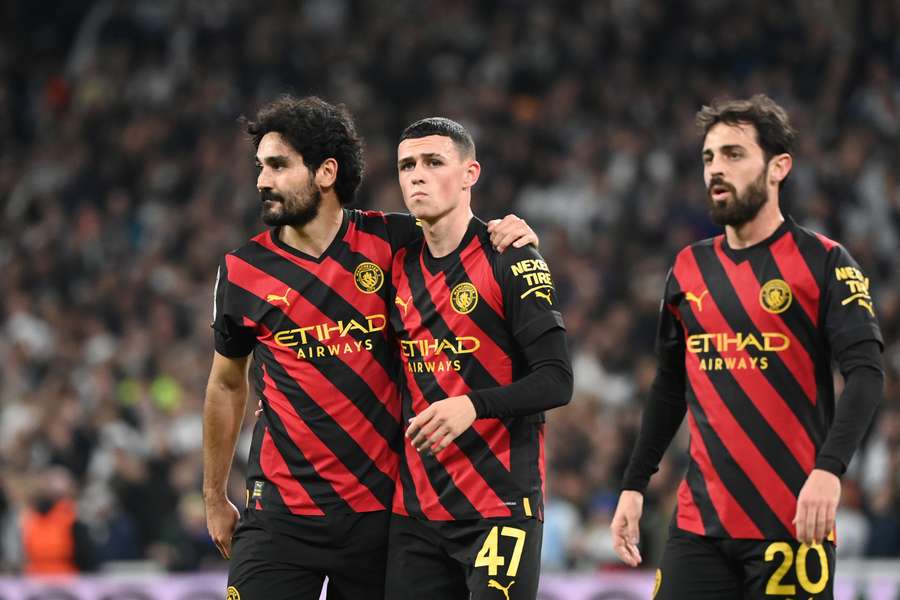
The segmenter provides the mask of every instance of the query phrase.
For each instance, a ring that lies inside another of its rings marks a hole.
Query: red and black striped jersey
[[[676,348],[684,354],[690,444],[688,471],[678,493],[678,506],[674,524],[681,529],[712,537],[779,539],[795,537],[794,518],[798,494],[814,466],[836,411],[831,357],[862,340],[882,341],[869,290],[869,281],[846,250],[837,243],[801,227],[788,218],[768,239],[747,249],[730,250],[723,235],[694,244],[679,252],[667,281],[658,339],[660,353]]]
[[[399,340],[403,377],[401,387],[403,424],[431,403],[467,392],[510,384],[528,373],[521,349],[547,331],[563,326],[548,265],[534,248],[509,248],[501,255],[491,247],[485,224],[473,217],[458,249],[443,258],[432,257],[424,241],[416,241],[396,253],[392,270],[394,293],[391,322]],[[478,419],[438,456],[416,453],[409,440],[405,440],[394,503],[394,512],[429,520],[451,520],[522,516],[542,517],[544,469],[543,446],[543,414],[524,417]]]
[[[227,357],[253,356],[249,378],[264,410],[253,432],[247,476],[248,501],[254,508],[305,515],[386,510],[391,506],[401,436],[399,396],[396,386],[397,362],[388,334],[389,271],[394,250],[422,234],[411,216],[344,210],[341,229],[324,253],[316,259],[281,242],[276,228],[258,235],[240,248],[227,254],[220,265],[216,281],[213,323],[216,351]]]

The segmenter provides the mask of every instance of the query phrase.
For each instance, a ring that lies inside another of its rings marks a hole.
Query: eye
[[[407,171],[412,169],[414,164],[407,162],[406,163],[402,163],[399,167],[400,172],[401,171]]]
[[[437,159],[430,159],[428,164],[433,167],[435,166],[439,166],[443,164],[441,160]]]

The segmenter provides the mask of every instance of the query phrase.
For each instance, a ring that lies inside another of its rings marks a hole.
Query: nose
[[[272,185],[271,178],[267,172],[267,169],[263,168],[260,172],[257,178],[257,188],[259,192],[265,189],[271,189]]]

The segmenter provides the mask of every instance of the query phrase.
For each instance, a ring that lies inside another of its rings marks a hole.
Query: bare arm
[[[227,498],[226,490],[227,482],[246,405],[248,390],[247,374],[250,357],[228,358],[216,352],[209,377],[203,415],[203,493],[207,514],[207,522],[211,537],[226,559],[230,554],[231,537],[239,516],[237,509]]]

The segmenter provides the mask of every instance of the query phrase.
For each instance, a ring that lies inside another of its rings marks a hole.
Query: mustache
[[[707,192],[710,197],[712,194],[712,189],[716,186],[723,186],[729,189],[730,192],[734,195],[736,195],[736,189],[733,185],[729,183],[719,176],[714,176],[710,181],[707,187]]]
[[[273,201],[284,202],[283,197],[279,194],[270,189],[264,189],[260,191],[260,202]]]

